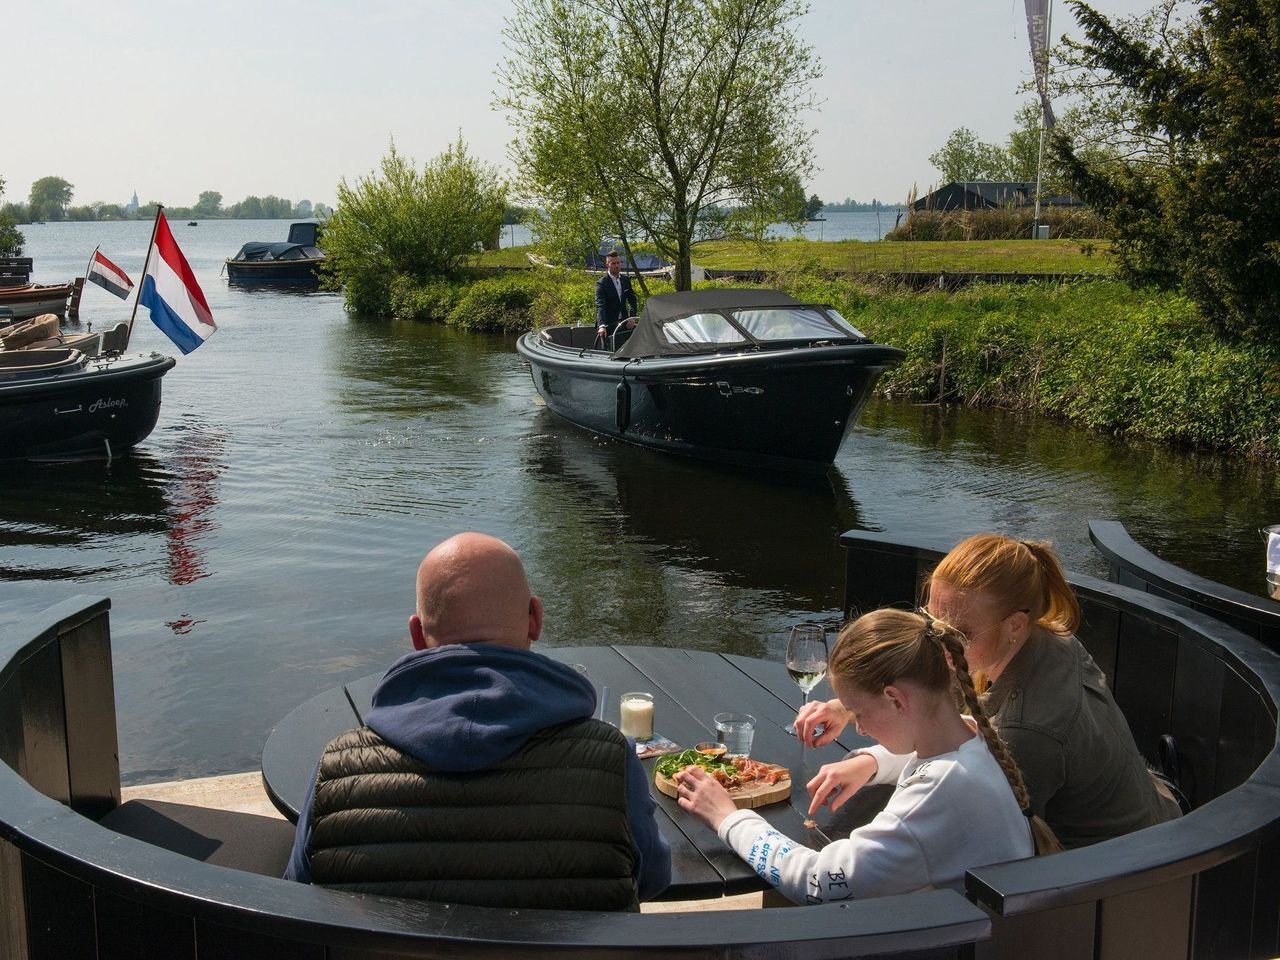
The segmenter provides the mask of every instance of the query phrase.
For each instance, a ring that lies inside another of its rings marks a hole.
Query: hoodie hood
[[[597,704],[593,686],[572,668],[537,653],[487,643],[450,645],[408,653],[393,664],[375,690],[365,723],[381,737],[404,752],[442,771],[473,771],[494,766],[519,750],[533,734],[547,727],[593,715]]]

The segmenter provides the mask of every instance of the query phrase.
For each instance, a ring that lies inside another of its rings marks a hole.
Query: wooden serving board
[[[790,799],[792,784],[789,774],[775,784],[733,788],[729,793],[739,809],[753,809]],[[677,797],[677,785],[674,780],[659,773],[655,773],[655,784],[661,792],[673,798]]]

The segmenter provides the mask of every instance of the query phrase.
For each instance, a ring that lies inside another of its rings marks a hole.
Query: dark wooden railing
[[[1136,542],[1120,522],[1094,520],[1089,523],[1090,540],[1108,561],[1110,580],[1153,595],[1163,597],[1204,612],[1235,627],[1274,650],[1280,650],[1280,601],[1252,594],[1199,576],[1160,558]]]
[[[1273,957],[1280,946],[1280,762],[1277,752],[1277,704],[1280,700],[1280,657],[1221,621],[1185,606],[1120,585],[1081,576],[1071,576],[1085,615],[1078,637],[1106,673],[1140,749],[1154,757],[1160,736],[1174,735],[1182,758],[1182,784],[1194,807],[1184,818],[1107,842],[1053,856],[976,869],[966,877],[966,893],[994,913],[992,939],[978,949],[978,956],[1101,959],[1130,957]],[[849,532],[840,539],[847,551],[845,612],[848,617],[883,605],[914,606],[925,577],[951,544],[904,544],[877,533]]]
[[[119,958],[370,960],[375,957],[796,958],[873,957],[966,958],[991,929],[987,914],[953,890],[812,908],[646,915],[487,909],[345,894],[203,863],[108,830],[92,820],[120,801],[107,601],[77,597],[0,638],[0,860],[0,960],[105,960]]]

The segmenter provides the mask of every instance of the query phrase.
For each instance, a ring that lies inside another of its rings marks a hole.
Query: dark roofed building
[[[1000,208],[1014,208],[1034,206],[1036,182],[992,181],[968,181],[964,182],[952,182],[916,200],[913,206],[913,210],[966,210]],[[1084,206],[1083,201],[1071,194],[1054,195],[1041,193],[1041,206],[1070,207]]]

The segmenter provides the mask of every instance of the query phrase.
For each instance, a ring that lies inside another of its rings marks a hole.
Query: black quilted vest
[[[337,889],[452,903],[517,908],[596,910],[638,910],[632,839],[627,816],[626,777],[628,744],[615,727],[585,718],[541,731],[514,755],[491,769],[461,773],[439,771],[399,750],[364,726],[331,740],[321,757],[312,808],[312,832],[308,849],[312,882]]]

